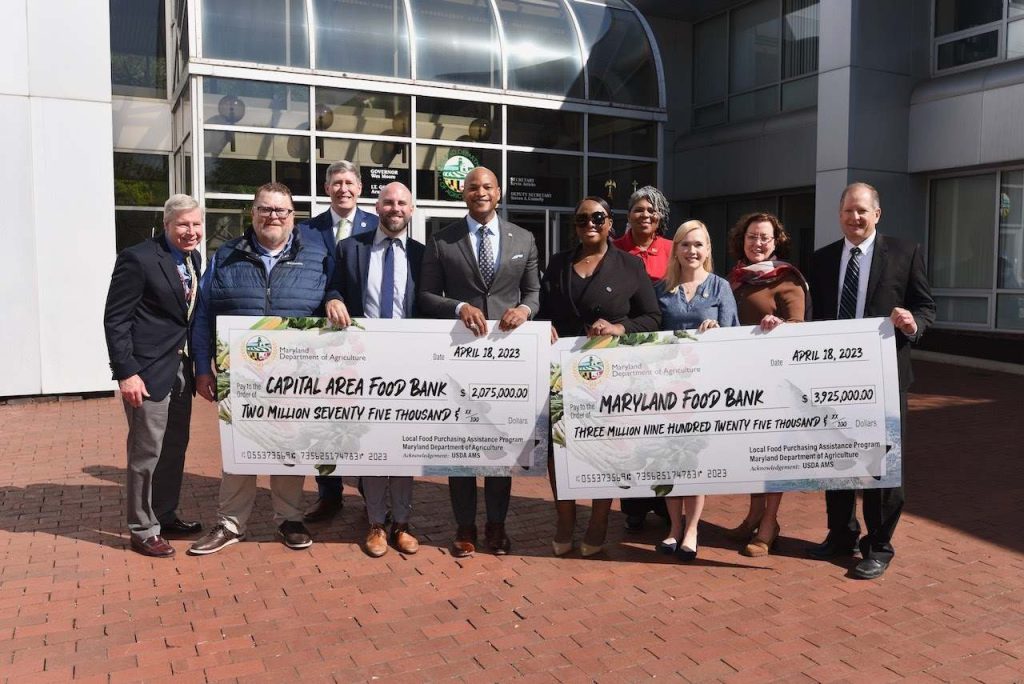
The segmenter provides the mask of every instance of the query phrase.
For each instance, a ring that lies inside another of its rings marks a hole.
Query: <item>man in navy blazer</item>
[[[415,317],[417,284],[425,246],[409,237],[406,231],[413,211],[412,194],[405,185],[394,181],[382,189],[376,205],[380,221],[376,231],[356,234],[338,243],[335,269],[325,297],[325,311],[331,322],[340,327],[348,327],[354,317],[403,319]],[[390,533],[391,543],[403,553],[416,553],[419,542],[409,533],[408,522],[411,509],[413,477],[361,477],[361,487],[366,503],[370,526],[365,545],[367,553],[374,557],[382,556],[388,550],[388,534],[384,531],[389,509],[394,521]],[[334,486],[340,498],[341,482],[339,477],[318,478],[322,490]]]
[[[817,250],[812,258],[809,282],[814,301],[814,320],[831,320],[847,318],[889,317],[895,327],[901,411],[901,431],[908,417],[906,392],[912,380],[909,344],[918,340],[935,319],[935,305],[926,275],[922,251],[919,245],[878,233],[875,228],[882,214],[877,189],[865,183],[852,183],[842,192],[839,219],[844,238]],[[867,534],[858,541],[862,559],[850,572],[855,579],[875,579],[884,573],[895,554],[891,541],[904,504],[903,487],[863,489],[863,513]],[[806,550],[812,558],[822,560],[853,554],[861,529],[856,517],[856,490],[829,490],[825,493],[829,532],[824,542]],[[907,453],[906,444],[901,435],[903,454]]]
[[[187,195],[175,194],[164,204],[164,232],[122,251],[117,257],[106,301],[104,326],[112,376],[117,380],[129,427],[127,446],[127,517],[132,549],[150,557],[172,557],[175,552],[164,536],[201,532],[201,523],[181,521],[177,513],[189,432],[194,383],[192,364],[189,354],[189,336],[201,265],[198,247],[203,237],[203,212],[197,202]]]
[[[328,273],[334,268],[335,245],[347,237],[363,233],[373,233],[378,224],[378,217],[358,208],[357,201],[362,191],[360,169],[355,163],[345,160],[341,160],[330,165],[326,170],[324,188],[326,194],[330,197],[331,203],[330,209],[299,225],[300,233],[307,233],[302,238],[308,240],[310,235],[316,235],[324,244],[328,254]]]

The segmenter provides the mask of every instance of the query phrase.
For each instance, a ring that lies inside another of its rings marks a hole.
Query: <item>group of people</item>
[[[426,246],[407,235],[415,203],[408,188],[397,181],[380,189],[375,216],[356,207],[362,191],[358,166],[343,160],[328,167],[324,186],[331,208],[296,229],[291,193],[285,185],[268,182],[254,193],[251,229],[221,246],[202,272],[197,248],[203,237],[203,212],[191,197],[175,194],[164,206],[164,233],[119,254],[107,299],[105,326],[113,376],[118,382],[128,421],[128,520],[132,549],[149,556],[168,557],[175,553],[167,538],[201,533],[201,523],[180,520],[177,513],[193,391],[210,401],[216,401],[214,321],[217,315],[325,316],[340,328],[359,318],[456,318],[475,336],[486,336],[491,322],[505,332],[531,319],[551,321],[553,342],[561,336],[603,336],[681,328],[701,332],[724,326],[758,325],[766,334],[783,323],[887,315],[895,325],[903,416],[910,376],[908,343],[918,339],[935,315],[919,247],[874,231],[882,213],[876,189],[854,182],[841,193],[839,216],[843,238],[815,252],[808,278],[785,259],[790,240],[780,220],[768,212],[745,215],[729,233],[729,250],[736,263],[725,278],[714,273],[709,230],[698,220],[685,221],[668,239],[660,234],[669,224],[669,203],[656,187],[642,187],[630,196],[627,231],[612,241],[612,211],[604,198],[585,197],[573,213],[577,245],[553,255],[541,272],[534,235],[497,215],[501,192],[496,174],[480,166],[466,176],[462,193],[468,214],[433,235]],[[855,577],[874,578],[885,572],[893,554],[891,539],[904,502],[901,488],[863,491],[866,535],[861,539],[853,490],[826,492],[829,536],[807,552],[820,559],[852,554],[858,543],[863,558],[852,571]],[[412,477],[363,477],[358,480],[370,523],[363,548],[376,558],[393,548],[411,555],[419,545],[409,526],[412,503]],[[311,509],[302,510],[302,476],[273,475],[270,479],[274,519],[284,545],[299,550],[313,544],[306,523],[331,520],[343,507],[341,477],[317,477],[318,499]],[[688,562],[698,556],[698,525],[704,505],[704,496],[622,500],[628,529],[639,529],[651,509],[668,519],[669,532],[656,549]],[[243,539],[256,497],[256,475],[222,474],[216,525],[188,549],[194,555],[212,554]],[[781,494],[756,494],[743,521],[726,532],[748,556],[767,556],[778,536]],[[457,531],[449,549],[454,557],[472,556],[480,545],[477,526],[477,483],[475,477],[450,477],[449,490]],[[511,477],[485,477],[483,549],[501,556],[512,549],[505,525],[511,494]],[[604,550],[612,501],[595,500],[579,553],[589,557]],[[557,523],[551,549],[559,557],[574,549],[576,502],[556,500]]]

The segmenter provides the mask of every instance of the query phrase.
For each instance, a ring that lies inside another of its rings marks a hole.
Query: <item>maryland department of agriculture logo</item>
[[[440,170],[440,186],[449,199],[461,200],[465,178],[473,169],[479,165],[479,161],[469,152],[464,150],[452,150],[448,157],[443,161]]]
[[[598,356],[591,354],[578,360],[576,364],[576,371],[580,378],[586,383],[592,385],[597,383],[604,375],[605,369],[602,359]]]
[[[261,364],[267,360],[272,355],[273,349],[273,344],[269,338],[263,335],[255,335],[247,340],[245,344],[245,353],[248,359],[254,363]]]

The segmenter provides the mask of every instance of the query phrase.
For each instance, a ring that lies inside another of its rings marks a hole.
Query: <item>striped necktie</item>
[[[852,319],[856,317],[860,273],[859,258],[861,251],[859,247],[853,247],[850,251],[850,256],[844,277],[839,309],[838,319]]]

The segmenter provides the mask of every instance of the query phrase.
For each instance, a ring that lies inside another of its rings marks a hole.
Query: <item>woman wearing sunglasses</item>
[[[542,278],[540,319],[552,321],[552,343],[562,336],[620,336],[627,333],[658,331],[661,318],[660,310],[652,284],[640,260],[612,246],[608,238],[612,223],[610,208],[602,198],[586,196],[575,209],[574,223],[579,244],[575,248],[553,254]],[[582,556],[592,556],[602,551],[606,536],[611,500],[594,500],[590,521],[580,548]],[[556,500],[557,527],[553,545],[554,554],[560,556],[572,551],[576,512],[575,500]],[[553,459],[548,458],[552,490],[556,494]]]
[[[797,322],[806,320],[810,302],[807,282],[796,267],[780,258],[787,256],[790,239],[778,218],[771,214],[762,212],[744,215],[729,233],[729,252],[738,261],[728,276],[736,300],[740,325],[759,325],[766,333],[785,322]],[[751,494],[749,511],[740,525],[725,532],[727,537],[745,544],[740,554],[755,557],[767,555],[777,539],[780,529],[777,516],[783,493]]]

